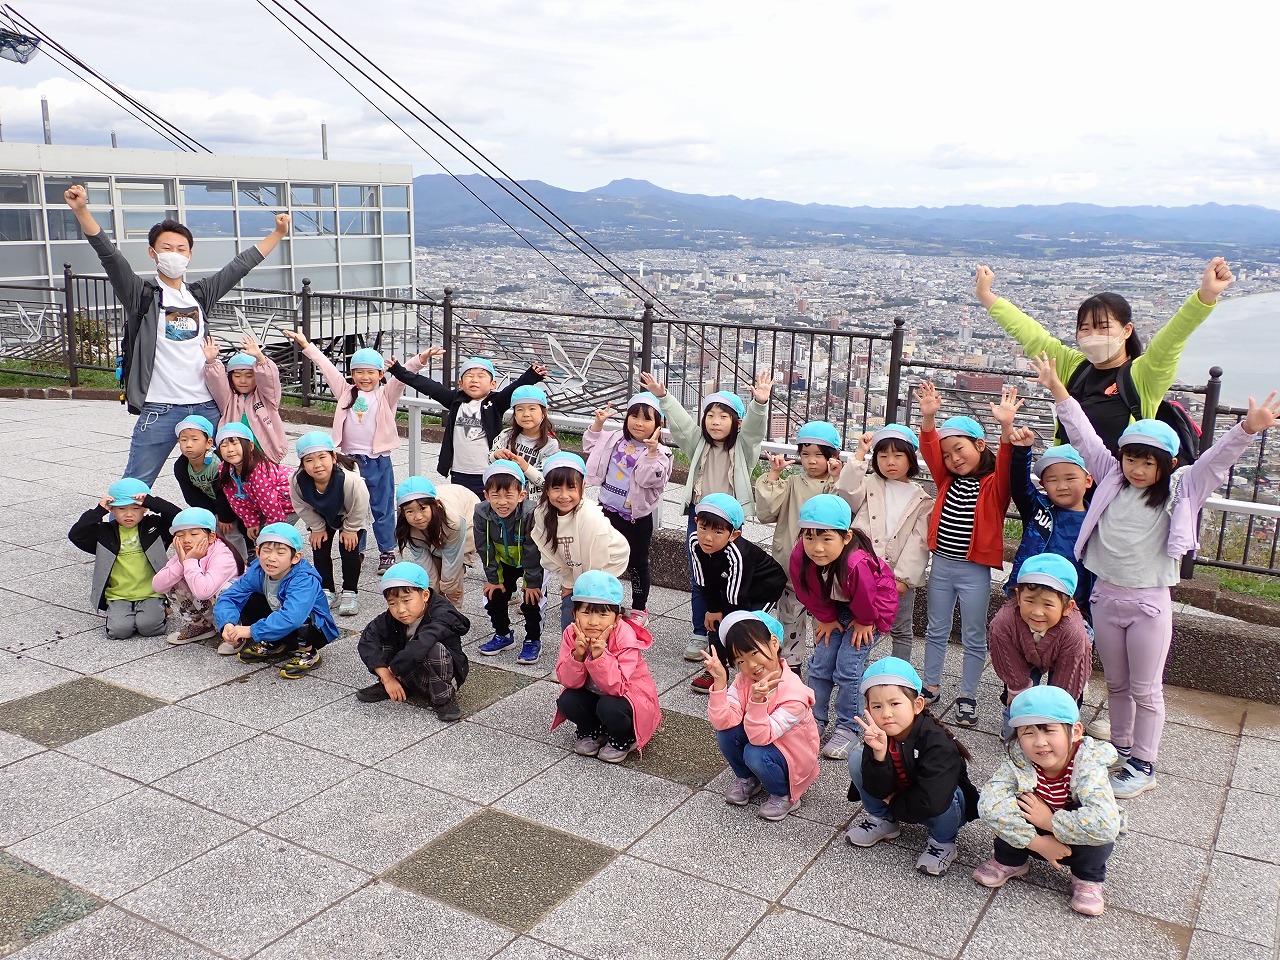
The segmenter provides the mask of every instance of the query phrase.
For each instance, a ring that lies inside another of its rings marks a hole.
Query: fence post
[[[901,383],[901,372],[905,335],[905,319],[901,316],[895,316],[894,327],[891,336],[891,351],[884,422],[889,423],[897,422],[897,416]]]
[[[64,305],[64,329],[67,354],[69,387],[74,388],[78,386],[78,373],[77,360],[78,346],[75,325],[75,311],[73,273],[71,262],[64,262],[63,279]]]
[[[652,343],[654,327],[654,301],[646,301],[641,319],[642,326],[640,360],[640,366],[641,372],[652,373]]]
[[[1213,445],[1216,428],[1216,422],[1221,393],[1223,369],[1217,365],[1209,369],[1209,379],[1206,385],[1198,454],[1202,455]],[[1195,551],[1188,551],[1182,558],[1180,566],[1180,579],[1193,579],[1195,568]],[[1197,515],[1197,539],[1203,514],[1201,510]],[[1225,514],[1222,521],[1225,527],[1226,519]]]
[[[445,287],[442,308],[442,348],[444,352],[442,359],[443,367],[441,379],[446,384],[452,382],[453,354],[453,288]]]
[[[303,336],[310,341],[312,331],[311,320],[312,296],[311,281],[308,277],[302,280],[300,325]],[[312,362],[303,354],[300,358],[301,366],[301,400],[303,407],[310,407],[312,403],[312,385],[313,375]],[[294,344],[295,354],[298,346]]]

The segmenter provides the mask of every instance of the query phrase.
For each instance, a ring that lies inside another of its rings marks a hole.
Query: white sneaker
[[[932,876],[940,876],[946,873],[956,857],[956,843],[940,843],[929,837],[925,849],[918,859],[916,865],[918,870]]]
[[[699,663],[703,662],[703,655],[709,648],[709,642],[706,636],[693,635],[686,647],[682,658],[688,662]]]
[[[238,654],[240,650],[244,647],[246,641],[242,639],[236,642],[222,641],[216,651],[218,655],[227,656]]]
[[[1130,799],[1138,796],[1143,793],[1156,788],[1157,784],[1155,773],[1146,773],[1135,767],[1131,761],[1127,761],[1120,769],[1111,776],[1110,780],[1114,795],[1118,799]]]
[[[330,607],[332,608],[338,601],[338,596],[334,591],[325,589],[323,592]]]
[[[341,596],[340,604],[337,611],[340,616],[354,616],[359,613],[360,607],[358,596],[355,592],[344,591]]]
[[[1107,741],[1109,742],[1111,738],[1111,726],[1109,720],[1105,717],[1100,716],[1085,724],[1084,731],[1086,735],[1096,740]]]
[[[847,731],[843,728],[837,728],[833,734],[821,748],[820,755],[826,758],[840,760],[847,760],[852,747],[856,743],[856,739]]]
[[[890,840],[898,837],[901,831],[899,825],[896,821],[878,818],[865,812],[850,825],[845,834],[845,839],[848,844],[861,847],[870,847],[883,840]]]

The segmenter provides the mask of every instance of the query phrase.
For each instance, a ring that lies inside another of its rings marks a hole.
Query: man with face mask
[[[125,330],[122,346],[125,401],[131,413],[137,414],[124,475],[153,483],[176,443],[175,426],[188,416],[199,415],[217,423],[219,413],[202,375],[208,310],[270,254],[289,230],[290,215],[278,213],[274,230],[259,243],[238,255],[214,275],[188,284],[184,280],[193,252],[193,237],[188,228],[175,220],[165,220],[152,227],[148,235],[148,254],[157,266],[154,279],[139,278],[117,247],[106,237],[88,209],[86,190],[75,184],[63,194],[90,245],[95,249],[125,314]]]

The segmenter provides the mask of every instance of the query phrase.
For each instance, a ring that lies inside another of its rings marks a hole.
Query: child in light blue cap
[[[543,483],[542,463],[561,450],[549,417],[549,402],[546,392],[539,386],[527,384],[516,387],[511,394],[512,425],[503,429],[493,442],[489,455],[489,463],[504,460],[517,464],[524,475],[528,494],[535,498],[540,495]]]
[[[243,571],[239,556],[217,536],[217,520],[211,512],[202,508],[189,508],[177,514],[170,527],[173,538],[174,555],[152,578],[152,587],[156,592],[167,595],[178,620],[178,629],[166,637],[170,644],[181,645],[217,636],[213,621],[213,608],[217,595]]]
[[[518,595],[525,626],[525,637],[517,659],[522,664],[536,664],[541,654],[541,628],[546,606],[543,571],[540,552],[532,536],[535,506],[527,497],[523,471],[514,461],[497,460],[487,468],[483,476],[485,497],[475,508],[473,518],[475,546],[483,567],[485,607],[494,631],[493,637],[479,646],[480,655],[495,656],[515,643],[508,603],[518,589],[517,582],[523,577],[523,588]]]
[[[214,450],[215,429],[208,419],[200,415],[189,415],[175,426],[180,454],[174,461],[174,475],[184,500],[189,506],[207,509],[225,523],[234,522],[235,516],[228,504],[219,500],[218,477],[222,462]]]
[[[402,481],[395,490],[396,521],[395,532],[397,546],[403,556],[429,570],[437,591],[444,594],[456,608],[463,605],[466,567],[475,563],[478,557],[472,526],[478,499],[468,487],[454,483],[436,485],[426,477],[414,476]]]
[[[280,413],[282,390],[279,370],[252,335],[246,334],[241,339],[241,351],[230,358],[224,366],[219,358],[216,344],[211,337],[206,339],[204,375],[205,384],[220,410],[219,426],[239,421],[250,429],[261,450],[271,462],[278,463],[283,460],[287,450],[284,422]]]

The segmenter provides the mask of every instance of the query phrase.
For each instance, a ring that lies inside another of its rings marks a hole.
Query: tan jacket
[[[886,530],[886,516],[885,481],[864,462],[847,462],[842,471],[835,492],[851,505],[854,515],[854,526],[871,538],[878,556],[888,562],[897,580],[905,582],[912,588],[923,585],[929,557],[928,536],[930,515],[934,501],[918,484],[914,484],[915,493],[904,509],[897,528],[892,531]]]
[[[776,524],[771,549],[772,557],[786,570],[799,536],[799,513],[802,506],[815,496],[833,492],[833,483],[830,478],[812,479],[800,469],[774,482],[767,471],[755,482],[756,515],[759,522]]]

